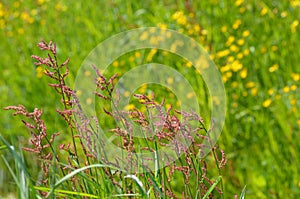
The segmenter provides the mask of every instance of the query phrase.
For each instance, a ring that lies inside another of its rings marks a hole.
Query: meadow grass
[[[218,143],[228,156],[228,163],[222,176],[226,197],[231,198],[240,192],[247,183],[246,196],[250,198],[296,198],[300,196],[299,155],[300,147],[298,142],[299,138],[300,116],[299,108],[300,57],[298,52],[300,4],[298,0],[282,1],[214,1],[186,2],[154,1],[148,2],[132,1],[128,4],[121,1],[81,2],[30,0],[25,2],[1,1],[0,6],[0,40],[1,60],[0,77],[1,108],[11,105],[22,104],[32,110],[36,107],[42,107],[44,112],[44,120],[52,132],[62,131],[66,129],[64,121],[56,115],[54,108],[61,108],[60,99],[46,84],[50,80],[41,75],[42,69],[34,66],[30,56],[39,53],[35,46],[42,38],[48,41],[53,40],[57,43],[61,61],[71,57],[70,75],[66,81],[72,84],[81,63],[93,47],[105,39],[117,33],[137,27],[158,26],[177,30],[194,38],[206,48],[221,71],[227,94],[227,115],[224,129]],[[1,110],[1,135],[21,145],[27,145],[28,132],[16,118],[11,117],[11,113]],[[126,55],[115,63],[114,70],[121,74],[129,68],[146,60],[151,50],[143,50],[138,58],[134,53]],[[202,80],[194,75],[188,64],[176,57],[175,61],[166,63],[172,65],[188,78],[196,89]],[[3,186],[11,176],[7,167],[2,165],[0,186],[4,192],[11,191],[15,185]],[[206,107],[209,100],[199,94],[198,98],[201,106]],[[155,61],[162,61],[163,57],[158,52],[151,58]],[[7,150],[1,150],[2,155],[7,155]],[[205,118],[209,117],[208,113],[203,113]],[[29,164],[29,169],[36,172]]]

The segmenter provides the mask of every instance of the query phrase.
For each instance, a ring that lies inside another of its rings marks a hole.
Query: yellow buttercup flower
[[[173,84],[174,80],[172,77],[168,77],[170,78],[167,78],[167,83],[169,84]]]
[[[235,6],[239,6],[245,1],[243,0],[236,0],[235,2]]]
[[[291,76],[294,81],[299,81],[300,79],[300,74],[292,73]]]
[[[272,73],[278,70],[279,66],[278,64],[276,64],[272,65],[269,69],[269,72]]]
[[[244,32],[243,30],[242,36],[244,37],[248,37],[250,35],[250,31],[249,30],[245,30]]]
[[[247,77],[247,69],[246,68],[244,69],[240,72],[240,76],[243,80],[244,79]]]
[[[236,52],[240,49],[235,45],[231,45],[230,47],[230,51],[235,52]]]
[[[297,88],[297,86],[295,85],[293,85],[289,88],[293,91],[295,91]]]
[[[266,108],[269,107],[271,105],[272,101],[271,99],[268,99],[264,101],[262,105],[264,105],[262,106]]]
[[[125,96],[123,97],[129,97],[131,93],[129,91],[125,91],[123,95]]]
[[[117,67],[119,66],[119,62],[118,61],[114,61],[112,64],[112,66]]]
[[[246,88],[251,88],[255,86],[255,82],[249,82],[246,84]]]
[[[298,101],[294,98],[290,100],[290,104],[293,106],[294,104],[295,106],[297,102]]]
[[[268,92],[269,96],[270,95],[274,94],[274,90],[273,89],[269,89]]]
[[[232,27],[234,28],[232,29],[238,29],[242,22],[240,19],[239,19],[235,21]]]
[[[220,57],[224,57],[228,55],[229,55],[230,52],[227,48],[226,50],[220,51],[216,54],[218,56],[216,57],[222,58]]]
[[[264,9],[263,7],[260,14],[263,16],[267,14],[268,12],[268,8],[264,7]]]
[[[232,71],[236,72],[242,69],[243,65],[237,60],[235,60],[231,65],[231,67]]]
[[[250,51],[248,48],[244,50],[243,53],[245,55],[249,55]]]
[[[135,105],[133,104],[129,104],[123,108],[128,111],[130,110],[133,110],[135,107]]]
[[[290,25],[291,31],[292,33],[296,32],[296,29],[299,24],[299,21],[298,20],[294,20],[291,25],[291,27]]]
[[[283,92],[286,93],[290,91],[290,87],[289,86],[285,86],[283,89]]]
[[[238,59],[242,59],[244,55],[243,53],[238,53],[237,56]]]
[[[251,89],[251,94],[252,96],[256,96],[258,92],[258,89],[255,87]]]
[[[233,88],[237,88],[238,86],[238,82],[235,81],[231,83],[231,85]]]
[[[221,31],[222,33],[226,33],[228,29],[227,26],[226,27],[225,25],[221,27]]]
[[[245,42],[245,40],[243,39],[239,39],[237,42],[238,45],[242,46]]]
[[[224,45],[228,46],[232,44],[233,41],[234,43],[235,37],[234,36],[230,36],[227,40],[226,44]]]

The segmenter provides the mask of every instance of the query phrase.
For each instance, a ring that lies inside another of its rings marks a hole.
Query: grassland
[[[72,84],[79,66],[88,54],[97,44],[115,34],[132,28],[154,26],[177,30],[195,39],[208,51],[221,72],[227,95],[227,113],[225,126],[218,143],[228,156],[228,164],[223,174],[225,190],[225,198],[233,198],[233,194],[239,194],[245,185],[247,185],[247,198],[298,198],[300,194],[300,146],[299,142],[300,136],[300,96],[299,92],[300,82],[300,56],[299,52],[300,40],[300,0],[280,1],[242,1],[220,1],[216,0],[195,2],[185,1],[87,1],[49,1],[45,0],[11,1],[3,0],[0,4],[0,64],[0,92],[1,96],[0,107],[16,104],[23,104],[31,110],[35,107],[43,107],[46,122],[53,132],[64,130],[64,124],[53,109],[60,106],[59,98],[47,85],[49,78],[42,76],[42,68],[36,68],[30,55],[39,54],[36,44],[41,39],[55,41],[58,45],[58,52],[62,60],[70,56],[71,73],[68,80]],[[1,110],[1,134],[18,145],[27,144],[28,132],[17,118],[12,117],[11,113]],[[141,56],[146,58],[152,52],[145,50],[140,52],[142,56],[135,54],[126,55],[113,65],[116,71],[121,72],[140,62]],[[4,185],[10,177],[5,167],[1,165],[0,186],[4,192],[11,190]],[[177,61],[174,67],[187,76],[192,76],[190,67]],[[158,58],[154,53],[154,60],[163,61]],[[0,152],[5,155],[5,151]]]

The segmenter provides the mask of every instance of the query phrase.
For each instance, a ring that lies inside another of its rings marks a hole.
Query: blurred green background
[[[300,143],[300,110],[300,52],[300,0],[278,1],[244,0],[178,1],[137,1],[106,0],[100,1],[62,1],[39,0],[17,1],[1,0],[0,5],[0,93],[1,97],[0,108],[1,134],[20,145],[28,144],[28,132],[18,118],[12,117],[11,112],[3,111],[4,106],[22,104],[32,111],[35,106],[43,109],[46,123],[50,132],[64,131],[64,124],[54,110],[60,107],[60,99],[47,84],[50,79],[42,75],[43,68],[36,68],[30,56],[42,54],[35,45],[42,39],[48,41],[52,40],[58,45],[59,61],[63,62],[66,58],[71,57],[70,67],[71,73],[68,81],[72,84],[81,63],[92,49],[102,41],[119,32],[139,27],[153,26],[177,30],[195,39],[206,49],[220,70],[226,88],[227,98],[227,115],[224,129],[218,143],[225,151],[229,160],[224,172],[225,198],[233,198],[233,194],[239,194],[244,186],[247,185],[246,198],[300,198]],[[124,56],[112,64],[113,70],[122,73],[144,60],[163,62],[159,52],[151,52],[151,50],[142,50]],[[179,59],[172,65],[191,80],[193,85],[197,89],[199,81],[192,80],[195,76],[195,72],[189,64]],[[1,162],[0,169],[0,193],[9,191],[6,186],[9,175]],[[198,99],[200,103],[205,104],[207,100]],[[170,78],[169,83],[174,82]],[[0,152],[5,155],[5,151]]]

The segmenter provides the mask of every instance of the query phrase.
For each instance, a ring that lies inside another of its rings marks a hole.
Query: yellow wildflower
[[[290,100],[290,103],[292,106],[296,104],[297,102],[298,101],[294,98]]]
[[[269,95],[271,95],[275,92],[274,91],[273,89],[269,89],[268,92]]]
[[[282,11],[284,12],[281,12],[280,16],[283,18],[285,18],[287,16],[288,12],[286,11]]]
[[[275,64],[270,67],[269,68],[269,72],[272,73],[278,70],[279,66],[278,64]]]
[[[261,50],[262,55],[263,54],[267,51],[267,48],[265,47],[261,47],[260,52]]]
[[[292,33],[296,32],[296,29],[299,24],[299,21],[298,20],[294,20],[291,25],[291,27],[290,25],[291,31]]]
[[[167,24],[162,23],[159,23],[156,25],[160,28],[164,30],[167,29]]]
[[[238,103],[237,102],[233,102],[232,105],[233,108],[237,108],[238,107]]]
[[[187,98],[190,99],[194,97],[194,95],[195,97],[194,92],[191,92],[187,93]]]
[[[248,48],[244,50],[243,53],[244,55],[248,55],[250,52],[250,50]]]
[[[147,84],[143,84],[139,89],[138,91],[141,93],[145,93],[147,89]]]
[[[239,10],[240,13],[244,13],[246,10],[246,8],[244,7],[240,7]]]
[[[133,110],[135,107],[135,105],[133,104],[129,104],[123,108],[128,111],[130,110]]]
[[[87,98],[86,100],[86,104],[89,105],[91,105],[93,101],[92,98]]]
[[[226,33],[228,29],[227,26],[226,27],[225,25],[221,27],[221,31],[222,33]]]
[[[171,107],[171,103],[170,105],[169,103],[165,105],[166,109],[172,108]]]
[[[38,0],[38,4],[40,5],[44,3],[46,1],[44,0]]]
[[[297,88],[297,86],[295,85],[293,85],[289,88],[293,91],[295,91]]]
[[[228,78],[225,76],[222,76],[222,80],[224,84],[225,83],[228,81]]]
[[[277,51],[278,49],[278,47],[274,45],[271,47],[272,52],[273,51]]]
[[[141,53],[137,51],[135,53],[135,57],[138,58],[141,56]]]
[[[255,82],[251,82],[253,81],[249,82],[246,84],[246,88],[251,88],[255,86]]]
[[[235,81],[231,83],[231,85],[233,88],[237,88],[238,86],[238,82]]]
[[[283,89],[283,92],[286,93],[290,91],[290,87],[289,86],[285,86]]]
[[[117,67],[119,66],[119,62],[118,61],[114,61],[112,64],[112,66]]]
[[[134,56],[131,55],[129,58],[129,62],[134,62],[134,58],[135,60]]]
[[[244,37],[248,37],[250,35],[250,31],[249,30],[245,30],[244,32],[243,30],[242,36]]]
[[[262,8],[260,15],[261,14],[263,16],[267,14],[268,13],[268,9],[269,8],[266,7]]]
[[[193,26],[195,32],[199,32],[200,30],[200,26],[197,24]]]
[[[222,69],[220,69],[222,73],[226,72],[230,70],[230,65],[226,65],[222,67],[220,68]]]
[[[230,56],[227,58],[227,62],[231,62],[230,63],[234,61],[235,60],[234,56]]]
[[[235,52],[236,52],[240,49],[235,45],[231,45],[230,47],[230,51]]]
[[[244,79],[247,77],[247,69],[246,68],[244,69],[240,72],[240,76],[243,80]]]
[[[219,57],[220,58],[228,55],[230,52],[227,48],[226,50],[220,51],[216,54],[218,58]]]
[[[300,1],[298,0],[291,0],[290,2],[292,7],[296,7],[300,6]]]
[[[255,87],[251,89],[251,94],[252,96],[256,96],[258,92],[258,89]]]
[[[43,76],[43,68],[40,66],[36,68],[36,75],[39,79],[40,78]]]
[[[239,39],[237,42],[238,45],[242,46],[245,42],[245,40],[243,39]]]
[[[269,107],[271,105],[272,101],[271,99],[268,99],[264,101],[262,105],[264,105],[262,106],[266,108]]]
[[[187,62],[186,62],[185,66],[189,68],[191,68],[193,64],[191,64],[193,63],[189,61]]]
[[[226,44],[224,45],[228,46],[232,44],[233,41],[234,43],[235,37],[234,36],[230,36],[227,40]]]
[[[22,28],[18,28],[17,30],[18,34],[22,35],[23,33],[24,35],[24,29]]]
[[[172,19],[176,20],[177,23],[181,25],[186,25],[187,23],[187,19],[183,12],[182,11],[178,11],[176,12],[172,15]]]
[[[55,6],[55,9],[58,11],[63,11],[63,12],[67,11],[67,6],[61,3],[57,3]]]
[[[81,90],[77,90],[76,92],[76,96],[81,96],[82,95],[82,91]]]
[[[238,59],[242,59],[244,55],[242,54],[244,53],[238,53],[237,56]]]
[[[299,81],[300,79],[300,74],[292,73],[291,76],[294,81]]]
[[[231,67],[232,71],[236,72],[242,69],[243,65],[237,60],[235,60],[231,65]]]
[[[145,31],[141,34],[140,39],[142,41],[143,41],[147,39],[148,37],[148,33],[149,32]]]
[[[232,29],[238,29],[242,22],[240,19],[239,19],[235,21],[232,27],[234,28]]]
[[[89,70],[88,70],[84,72],[84,76],[87,77],[89,77],[91,75],[91,71]]]
[[[239,6],[245,1],[243,0],[236,0],[235,2],[235,6]]]
[[[151,50],[148,55],[146,59],[147,62],[148,60],[148,62],[152,60],[153,56],[156,54],[157,50],[158,49],[151,49]]]
[[[174,80],[172,77],[168,77],[170,78],[167,78],[167,83],[169,84],[173,84]]]
[[[125,91],[123,95],[125,96],[123,97],[129,97],[130,96],[130,92],[129,91]]]

